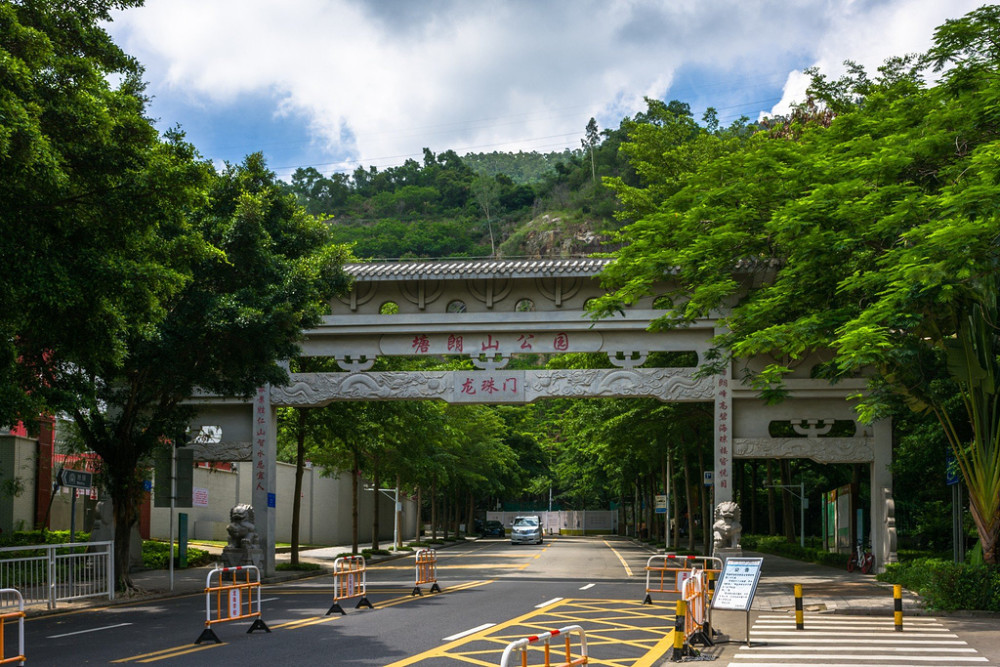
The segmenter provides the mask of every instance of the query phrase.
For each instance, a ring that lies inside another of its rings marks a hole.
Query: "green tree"
[[[794,360],[820,350],[832,354],[819,374],[834,378],[874,367],[873,389],[862,404],[861,417],[867,421],[885,413],[884,392],[906,395],[914,407],[927,407],[937,414],[961,463],[985,559],[995,563],[1000,517],[1000,456],[997,397],[994,381],[997,362],[996,295],[998,218],[993,204],[997,199],[996,77],[1000,64],[991,38],[1000,30],[1000,9],[986,6],[938,29],[929,59],[892,58],[871,78],[855,65],[836,82],[814,73],[812,103],[770,130],[748,137],[743,132],[694,132],[688,137],[665,134],[653,124],[638,124],[623,147],[636,160],[642,188],[614,183],[626,210],[636,221],[619,236],[625,247],[604,278],[616,292],[597,308],[604,314],[647,293],[669,272],[676,280],[672,305],[653,327],[674,327],[731,305],[724,322],[730,331],[716,339],[720,350],[740,358],[769,353],[779,360]],[[788,361],[777,361],[752,380],[767,396],[778,400]],[[949,395],[930,391],[935,378],[950,378],[967,405],[965,415],[947,410]],[[938,85],[923,84],[921,62],[948,68]]]

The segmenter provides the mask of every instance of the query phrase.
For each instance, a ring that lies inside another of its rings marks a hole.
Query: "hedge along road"
[[[641,606],[647,551],[625,539],[596,537],[555,537],[540,545],[512,545],[502,540],[481,540],[438,551],[438,579],[443,592],[413,597],[414,570],[412,557],[378,564],[368,569],[368,597],[376,609],[354,609],[355,600],[341,601],[347,614],[325,614],[332,604],[332,579],[329,574],[263,587],[263,617],[272,632],[245,633],[251,623],[241,621],[213,626],[223,644],[194,644],[205,624],[205,598],[203,594],[142,602],[32,619],[27,623],[27,657],[32,663],[51,664],[70,656],[77,662],[245,665],[267,662],[302,665],[351,663],[361,665],[469,663],[459,647],[468,646],[477,664],[498,664],[506,641],[572,624],[584,626],[597,664],[618,657],[649,665],[661,654],[672,625],[672,605]]]

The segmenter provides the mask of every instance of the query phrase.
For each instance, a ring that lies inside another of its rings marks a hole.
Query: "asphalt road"
[[[375,609],[355,608],[356,598],[339,601],[346,613],[326,614],[333,602],[332,576],[326,575],[261,587],[263,618],[271,632],[258,630],[248,635],[249,619],[212,625],[221,643],[209,641],[195,644],[205,626],[206,600],[203,594],[34,618],[26,623],[27,664],[50,665],[60,664],[157,663],[168,665],[421,665],[499,664],[505,646],[516,639],[575,624],[585,629],[592,665],[624,658],[639,666],[660,663],[673,622],[671,604],[640,605],[644,595],[644,566],[649,553],[627,540],[560,537],[535,546],[509,544],[506,540],[482,540],[439,551],[437,577],[442,593],[429,593],[430,585],[422,585],[423,595],[414,596],[413,559],[390,561],[370,567],[367,572],[367,597]],[[579,638],[571,636],[571,651],[578,653]],[[552,650],[566,650],[561,640]]]

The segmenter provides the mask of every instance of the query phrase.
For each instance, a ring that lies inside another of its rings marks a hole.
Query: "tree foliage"
[[[811,91],[814,99],[792,116],[752,135],[738,127],[715,133],[690,127],[681,116],[665,117],[651,104],[652,122],[635,124],[624,147],[642,181],[638,188],[614,182],[626,215],[636,218],[619,237],[627,245],[604,277],[615,292],[599,306],[604,314],[649,293],[668,272],[677,280],[670,309],[654,326],[675,327],[733,305],[723,323],[730,329],[716,343],[738,358],[765,354],[794,359],[828,348],[836,355],[824,371],[834,377],[875,367],[877,386],[910,397],[912,406],[933,408],[940,418],[962,465],[986,559],[995,562],[1000,523],[1000,455],[994,373],[998,360],[996,319],[997,215],[997,58],[991,38],[1000,27],[1000,9],[987,6],[939,28],[929,56],[891,59],[872,77],[855,65],[836,82],[815,71]],[[929,378],[950,376],[966,401],[966,414],[950,415],[940,397],[926,390]],[[776,361],[756,381],[763,389],[778,384],[788,368]],[[872,391],[863,404],[862,417],[867,420],[883,414],[882,392]],[[944,70],[940,82],[929,86],[922,78],[928,63]],[[972,437],[961,438],[955,419],[971,425]]]

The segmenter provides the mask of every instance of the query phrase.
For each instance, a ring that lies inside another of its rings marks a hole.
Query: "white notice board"
[[[730,558],[726,561],[713,597],[711,605],[714,609],[732,610],[748,612],[759,580],[763,558]]]

